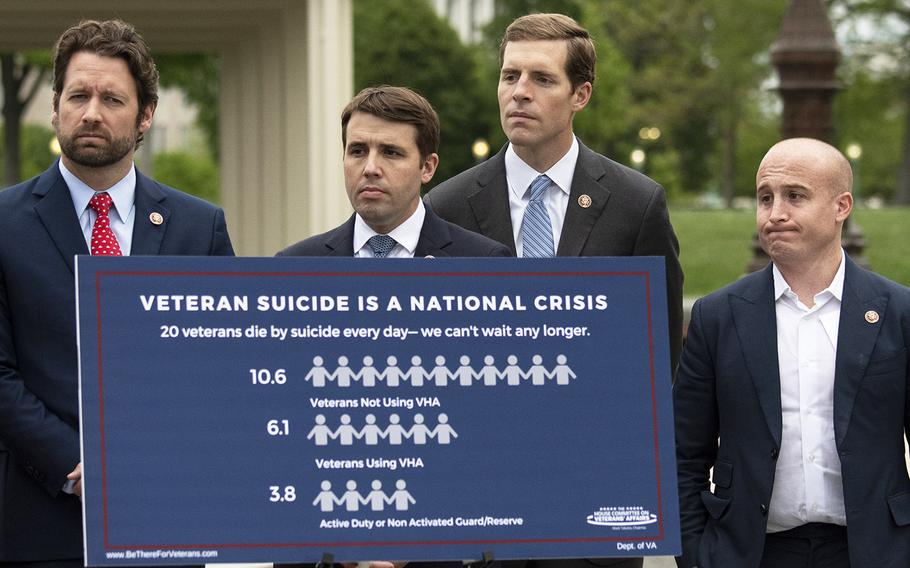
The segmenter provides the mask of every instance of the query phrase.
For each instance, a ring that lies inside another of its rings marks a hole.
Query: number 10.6
[[[274,384],[281,385],[287,383],[287,375],[285,369],[278,369],[273,372],[271,369],[251,369],[249,370],[252,382],[255,385],[263,385]]]

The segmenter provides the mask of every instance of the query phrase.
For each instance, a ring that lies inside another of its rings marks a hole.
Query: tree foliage
[[[22,168],[22,118],[48,75],[51,67],[50,53],[45,51],[23,53],[11,52],[0,53],[0,71],[3,99],[2,113],[4,126],[4,164],[4,185],[10,185],[24,179]]]
[[[762,95],[762,83],[771,73],[767,52],[779,27],[785,0],[743,0],[733,3],[723,0],[644,0],[634,3],[599,0],[506,0],[498,3],[497,17],[486,29],[488,51],[496,52],[503,30],[515,17],[532,12],[558,12],[572,16],[591,32],[598,53],[597,76],[591,104],[575,118],[575,131],[587,146],[626,164],[633,149],[640,148],[647,154],[644,170],[664,185],[671,196],[722,188],[729,203],[735,193],[753,192],[752,182],[743,185],[741,171],[753,175],[756,162],[750,162],[756,146],[770,144],[768,124],[776,124],[777,117]],[[655,140],[655,128],[661,133]]]
[[[438,183],[472,165],[471,145],[476,138],[486,135],[488,124],[482,117],[489,114],[480,101],[482,94],[478,91],[476,54],[462,44],[450,26],[436,15],[429,3],[409,0],[386,0],[379,2],[368,0],[354,0],[354,78],[356,90],[379,84],[406,86],[418,92],[429,100],[439,115],[441,126],[440,164],[432,185]],[[482,93],[495,98],[494,93]]]
[[[214,203],[218,203],[219,197],[219,169],[213,160],[207,156],[182,152],[160,152],[154,156],[154,165],[155,177],[158,181]]]
[[[54,161],[55,157],[50,148],[51,142],[56,135],[50,127],[33,124],[25,124],[20,126],[19,142],[20,154],[19,171],[16,179],[13,183],[33,177],[44,171]],[[0,154],[6,155],[5,135],[0,140]],[[6,174],[5,165],[0,162],[0,178],[11,179]],[[0,130],[5,134],[5,125]]]
[[[841,144],[858,143],[863,150],[861,159],[856,164],[863,193],[867,195],[875,194],[890,198],[897,203],[910,205],[910,0],[829,0],[842,33],[845,59],[840,72],[845,89],[836,100],[836,114]]]
[[[182,92],[187,102],[195,106],[197,110],[197,124],[205,135],[207,146],[211,156],[216,160],[219,154],[219,111],[220,57],[212,53],[167,53],[155,56],[159,70],[161,86],[177,88]]]

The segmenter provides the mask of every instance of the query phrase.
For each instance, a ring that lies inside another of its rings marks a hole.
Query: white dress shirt
[[[515,152],[511,144],[507,148],[505,156],[506,175],[509,191],[510,213],[517,256],[523,257],[523,245],[520,231],[525,211],[530,201],[530,185],[540,174],[546,174],[557,187],[551,186],[546,190],[544,201],[549,217],[553,234],[554,252],[558,249],[559,241],[563,226],[569,201],[571,186],[579,153],[579,144],[577,138],[573,137],[572,145],[566,154],[546,172],[538,172],[521,159]]]
[[[412,258],[419,240],[426,213],[423,201],[418,199],[417,208],[411,216],[387,234],[397,242],[394,247],[385,258]],[[372,248],[367,243],[371,237],[380,234],[375,231],[362,219],[360,215],[356,214],[355,218],[353,239],[354,257],[359,258],[375,258]]]
[[[112,197],[113,205],[109,213],[110,226],[118,242],[123,256],[130,255],[133,229],[135,221],[135,196],[136,176],[135,167],[131,167],[125,177],[104,191]],[[69,189],[76,213],[89,250],[91,250],[91,236],[93,227],[97,214],[89,205],[91,198],[95,195],[96,191],[83,182],[65,167],[62,160],[58,160],[59,170]]]
[[[768,517],[767,532],[778,532],[813,522],[846,525],[841,467],[835,441],[834,426],[834,375],[841,303],[844,283],[844,256],[842,252],[840,266],[828,287],[814,296],[815,305],[810,308],[804,305],[790,288],[777,267],[773,267],[782,414],[782,437]]]

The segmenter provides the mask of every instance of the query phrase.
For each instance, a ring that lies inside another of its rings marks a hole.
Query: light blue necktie
[[[541,174],[532,183],[530,187],[530,202],[526,208],[521,229],[523,249],[522,257],[539,258],[555,256],[553,238],[550,219],[543,201],[544,193],[549,187],[551,183],[550,177]]]
[[[374,235],[369,239],[367,243],[372,250],[376,258],[385,258],[397,243],[391,236],[385,235]]]

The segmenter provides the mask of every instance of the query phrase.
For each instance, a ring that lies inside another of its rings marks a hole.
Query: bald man
[[[770,148],[757,173],[757,232],[772,264],[702,299],[695,303],[674,393],[683,554],[676,563],[683,568],[910,567],[910,479],[904,459],[904,441],[910,431],[910,386],[908,382],[908,347],[910,343],[910,289],[860,268],[841,249],[841,230],[853,207],[852,174],[847,160],[834,147],[813,139],[787,139]]]

